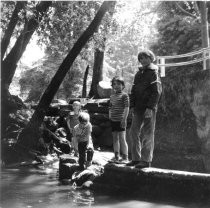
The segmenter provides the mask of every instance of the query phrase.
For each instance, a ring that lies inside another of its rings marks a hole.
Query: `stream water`
[[[69,185],[64,185],[59,182],[58,178],[58,174],[57,165],[50,167],[25,168],[17,169],[1,169],[1,192],[0,208],[67,208],[81,207],[116,208],[165,208],[186,207],[195,208],[206,207],[210,207],[209,205],[206,205],[201,202],[199,203],[195,203],[171,201],[165,201],[151,200],[135,198],[131,196],[119,195],[117,193],[113,194],[113,193],[108,194],[102,191],[100,193],[89,190],[85,190],[79,189]]]

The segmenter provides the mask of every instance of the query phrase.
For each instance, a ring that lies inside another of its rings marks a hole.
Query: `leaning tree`
[[[16,3],[12,1],[5,1],[1,3],[1,29],[2,33],[1,46],[1,110],[2,108],[1,119],[4,121],[2,125],[2,135],[6,130],[6,128],[9,121],[9,113],[14,112],[18,109],[22,107],[23,105],[22,101],[17,97],[10,95],[9,90],[8,90],[14,76],[18,63],[24,52],[32,36],[38,27],[45,16],[52,3],[51,1],[30,2],[24,1],[17,1]],[[22,103],[20,106],[18,103]],[[11,43],[14,42],[14,45]]]
[[[24,8],[27,7],[26,2],[17,2],[15,8],[11,17],[8,25],[1,42],[1,48],[2,52],[1,57],[1,71],[2,89],[8,90],[9,86],[11,83],[17,67],[18,62],[22,56],[31,38],[52,3],[51,1],[41,1],[33,8],[33,12],[25,12],[28,11]],[[12,36],[15,31],[16,26],[23,29],[19,31],[19,35],[16,40],[14,45],[11,49],[7,55],[6,51],[9,50],[10,44],[9,44]],[[19,14],[21,12],[22,16]],[[19,25],[22,24],[22,26]]]
[[[103,18],[105,14],[115,3],[114,1],[104,1],[98,11],[93,20],[76,42],[63,61],[55,74],[47,88],[43,94],[37,107],[31,119],[26,127],[22,131],[19,135],[18,140],[16,147],[21,151],[36,147],[39,137],[37,133],[40,126],[44,118],[46,112],[52,100],[64,78],[71,67],[74,61],[82,49],[97,29]]]

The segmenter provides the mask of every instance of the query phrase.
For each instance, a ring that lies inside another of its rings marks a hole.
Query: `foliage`
[[[150,28],[154,31],[155,28],[150,24],[152,20],[153,15],[149,13],[156,3],[149,2],[139,3],[137,7],[128,8],[133,15],[130,22],[129,19],[123,21],[120,19],[127,10],[129,3],[125,2],[117,2],[117,9],[106,14],[97,32],[87,44],[78,57],[74,65],[73,71],[81,71],[77,73],[79,77],[89,63],[90,67],[89,82],[93,72],[93,60],[95,48],[103,49],[106,41],[106,53],[105,60],[104,75],[110,78],[116,73],[122,73],[126,78],[127,83],[132,83],[133,73],[137,68],[136,56],[140,47],[147,47],[148,41],[154,39],[154,35],[149,35]],[[45,16],[37,31],[39,38],[39,44],[45,45],[48,56],[53,56],[55,62],[59,62],[55,57],[64,57],[71,48],[79,36],[93,18],[101,3],[100,1],[86,1],[82,2],[62,1],[63,2],[56,1]],[[78,95],[80,87],[78,86],[77,90],[72,89],[73,84],[71,80],[67,81],[68,74],[63,84],[65,89],[69,91],[63,91],[66,97],[67,93],[71,97],[73,91],[75,95]],[[31,92],[40,88],[36,86],[35,82],[28,82],[35,84],[34,86],[30,85],[26,85],[31,89]],[[151,25],[146,31],[143,31],[146,25]],[[74,79],[77,84],[82,83],[76,81],[80,78],[78,77]],[[114,11],[114,20],[111,22],[111,15],[112,17]],[[58,92],[58,96],[63,96],[62,93]],[[143,11],[148,11],[148,15],[143,13]],[[22,85],[20,89],[25,89]],[[25,82],[19,82],[23,85]],[[43,66],[41,70],[45,70]]]
[[[154,27],[156,14],[153,11],[156,6],[157,2],[145,2],[147,1],[139,2],[139,1],[132,4],[125,2],[118,2],[115,15],[114,13],[115,33],[110,34],[107,46],[107,51],[105,60],[109,65],[115,69],[115,74],[121,75],[125,78],[126,87],[128,91],[130,90],[132,81],[133,79],[133,75],[138,68],[137,55],[140,49],[147,48],[149,47],[149,43],[154,42],[156,33],[156,28]]]
[[[39,39],[39,44],[44,45],[49,58],[55,60],[53,61],[61,63],[61,61],[73,46],[75,42],[92,20],[95,14],[101,3],[102,2],[92,1],[76,2],[68,1],[70,2],[63,1],[65,2],[54,2],[52,7],[45,18],[37,32]],[[71,72],[68,73],[59,90],[57,94],[58,97],[64,97],[67,99],[72,96],[79,96],[81,92],[83,73],[87,65],[93,63],[94,42],[89,41],[85,46],[75,61],[72,68]],[[38,89],[40,89],[38,98],[41,96],[41,92],[43,92],[43,88],[35,87],[31,85],[27,85],[32,93]],[[57,70],[59,65],[55,64],[55,67],[50,68],[52,71]],[[97,37],[95,35],[92,40],[96,41]],[[45,65],[43,62],[42,70],[44,71]],[[43,74],[49,74],[49,69]],[[20,82],[22,86],[26,82]],[[45,82],[45,87],[48,82]],[[23,89],[24,87],[20,88]]]
[[[55,74],[55,73],[59,67],[63,59],[63,57],[58,55],[49,55],[47,56],[35,63],[33,68],[29,70],[27,70],[23,72],[19,81],[21,94],[23,98],[26,93],[27,95],[26,102],[38,102],[41,96]],[[77,96],[80,94],[73,94],[78,92],[79,91],[79,87],[82,83],[82,70],[80,67],[84,65],[80,64],[78,67],[78,62],[75,62],[71,70],[68,72],[66,77],[60,87],[58,91],[56,96],[60,98],[63,98],[67,100],[72,96]],[[79,62],[82,63],[82,61]]]
[[[100,1],[95,1],[75,2],[69,1],[71,2],[55,2],[45,18],[37,32],[39,36],[39,44],[44,44],[46,48],[46,52],[48,56],[52,56],[56,63],[58,57],[61,59],[65,57],[66,53],[70,50],[79,36],[89,24],[93,18],[95,14],[101,3]],[[105,34],[109,32],[111,27],[111,23],[110,18],[111,14],[106,14],[101,24],[91,40],[87,43],[82,51],[77,58],[72,68],[72,71],[68,73],[62,85],[57,94],[58,97],[64,97],[67,99],[73,96],[77,96],[81,95],[81,90],[83,74],[84,70],[88,64],[93,67],[93,56],[95,48],[99,48],[103,47]],[[37,91],[39,88],[31,86],[27,85],[31,90],[30,90],[33,95],[33,91]],[[91,77],[93,72],[91,67],[90,73],[89,77]],[[44,89],[39,89],[40,95],[42,90]],[[26,82],[19,82],[23,85]],[[55,68],[51,68],[52,70],[56,70]],[[89,82],[87,86],[90,86]],[[24,87],[20,88],[23,89]]]
[[[112,78],[116,73],[124,76],[128,90],[130,89],[134,73],[138,69],[137,54],[140,49],[150,47],[158,55],[170,55],[181,54],[196,50],[201,47],[200,18],[200,14],[196,2],[179,2],[159,1],[153,2],[141,1],[136,2],[118,1],[115,10],[106,15],[97,31],[92,38],[86,45],[76,60],[72,68],[72,73],[75,75],[68,74],[65,79],[57,95],[58,96],[69,98],[71,96],[80,95],[83,75],[86,66],[90,64],[90,72],[88,80],[90,81],[92,74],[94,54],[95,48],[104,48],[106,43],[106,48],[104,70],[104,74],[106,80]],[[44,73],[44,68],[46,64],[47,60],[43,64],[40,62],[44,74],[54,74],[54,71],[63,58],[72,47],[79,36],[85,29],[93,18],[97,10],[101,4],[101,1],[55,1],[45,17],[37,31],[39,38],[39,43],[46,46],[47,57],[51,58],[55,62],[55,66],[51,68],[52,72],[47,71]],[[5,2],[8,6],[3,8],[8,11],[3,14],[9,16],[15,3],[9,3]],[[173,67],[166,72],[172,72],[171,76],[174,76],[175,70],[179,71],[183,69]],[[35,86],[27,85],[31,90],[39,89],[34,81]],[[24,91],[24,82],[19,82],[22,83],[21,89]],[[22,74],[23,78],[30,76]],[[110,21],[112,14],[114,19]],[[72,88],[76,82],[76,88]],[[202,67],[198,63],[197,67]],[[46,76],[40,73],[40,76]],[[29,7],[25,9],[28,11]],[[180,7],[186,11],[181,10]]]
[[[47,52],[52,54],[57,53],[62,55],[67,53],[71,49],[75,42],[81,34],[89,24],[93,18],[96,12],[95,8],[100,5],[96,0],[96,2],[76,1],[58,1],[54,2],[48,16],[44,20],[37,32],[40,38],[39,43],[41,44],[45,44],[47,48]]]
[[[10,18],[15,7],[15,2],[11,1],[4,1],[2,2],[1,0],[1,32],[4,32],[5,31]]]
[[[168,2],[159,2],[158,9],[158,19],[157,23],[158,35],[158,39],[156,43],[152,45],[152,49],[158,56],[165,55],[171,55],[184,54],[201,49],[202,45],[201,34],[201,19],[199,10],[196,2]],[[201,63],[196,64],[177,67],[170,67],[166,68],[166,78],[163,79],[164,83],[163,87],[164,89],[160,105],[160,111],[163,117],[165,116],[169,118],[174,113],[179,117],[184,118],[183,113],[186,113],[186,106],[189,107],[189,100],[187,95],[190,95],[190,91],[193,87],[192,83],[190,83],[185,80],[185,76],[193,72],[193,73],[202,69]],[[183,58],[167,61],[170,62],[176,62],[187,61],[188,58]],[[200,57],[194,56],[189,58],[191,60]]]
[[[162,2],[159,4],[158,17],[158,21],[157,23],[159,35],[157,45],[156,43],[153,47],[157,55],[181,54],[196,50],[201,47],[201,42],[200,21],[200,17],[198,16],[193,17],[181,12],[177,7],[177,5],[173,2]],[[190,6],[186,2],[186,5],[183,3],[190,14],[195,14],[196,10],[193,6],[194,4]]]
[[[90,3],[86,2],[70,2],[54,2],[53,5],[44,19],[37,31],[37,35],[39,36],[39,44],[45,45],[47,55],[41,60],[39,60],[39,63],[34,63],[34,67],[28,72],[26,71],[22,73],[22,77],[20,81],[21,89],[22,94],[29,92],[27,101],[38,101],[42,93],[49,83],[55,72],[58,68],[64,58],[66,54],[74,44],[77,39],[82,32],[88,25],[94,16],[96,11],[93,8],[91,11],[90,7],[94,8],[97,4],[97,2]],[[86,67],[84,59],[91,58],[91,50],[86,47],[78,57],[73,65],[71,72],[68,73],[59,90],[57,94],[58,97],[63,97],[67,99],[72,96],[78,96],[79,94],[80,87],[79,87],[82,83],[82,72]],[[35,72],[36,76],[31,77],[30,74]]]
[[[39,127],[43,121],[45,114],[45,113],[59,88],[67,73],[73,64],[78,55],[81,51],[82,49],[88,41],[92,36],[100,24],[105,14],[114,3],[116,2],[104,1],[95,16],[93,20],[87,28],[81,35],[76,42],[70,51],[62,62],[44,93],[43,94],[31,119],[27,126],[19,135],[18,145],[22,147],[24,145],[23,144],[30,148],[34,148],[33,147],[37,142],[39,138],[37,134],[36,133]],[[29,140],[31,134],[32,136],[33,134],[37,135],[33,138]]]
[[[6,30],[11,17],[13,12],[15,8],[16,3],[13,1],[1,1],[1,27],[2,37]],[[24,9],[20,10],[20,11],[18,15],[19,19],[17,20],[19,20],[13,34],[13,37],[17,37],[23,27],[22,25],[24,20],[25,12],[25,10]]]
[[[38,6],[39,2],[33,1],[16,1],[18,2],[12,1],[1,1],[1,30],[2,38],[8,27],[8,26],[10,22],[16,6],[18,5],[19,8],[17,16],[17,22],[13,31],[12,30],[12,35],[10,43],[9,48],[11,48],[13,44],[13,41],[16,40],[23,30],[25,25],[28,23],[31,18],[37,18],[35,17],[37,14],[37,10],[36,6]],[[41,24],[43,20],[41,20],[41,16],[38,17],[39,24]],[[48,13],[44,14],[47,15]]]
[[[52,1],[42,1],[37,3],[33,2],[31,4],[27,4],[27,2],[16,2],[15,8],[10,19],[8,19],[8,24],[1,40],[1,59],[2,63],[1,66],[2,72],[1,76],[2,80],[2,84],[5,94],[7,94],[10,85],[14,76],[18,63],[24,52],[31,38],[35,31],[38,27],[44,16],[51,5]],[[11,48],[12,40],[15,35],[15,31],[20,32],[16,38],[14,44]],[[10,52],[7,50],[11,47]],[[19,28],[19,22],[21,26]]]

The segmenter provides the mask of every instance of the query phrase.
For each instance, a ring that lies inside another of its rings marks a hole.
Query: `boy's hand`
[[[151,118],[152,116],[152,109],[148,109],[148,107],[145,112],[145,118]]]
[[[123,119],[121,122],[121,128],[126,128],[127,121]]]
[[[133,116],[134,110],[134,108],[130,108],[129,113],[132,117]]]

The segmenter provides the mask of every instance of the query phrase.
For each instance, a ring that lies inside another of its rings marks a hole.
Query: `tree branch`
[[[16,69],[16,66],[21,57],[25,50],[27,45],[29,42],[32,36],[39,24],[38,20],[42,18],[43,16],[44,11],[45,13],[52,3],[52,1],[41,1],[36,7],[36,15],[27,21],[25,23],[24,28],[20,35],[17,39],[14,46],[13,47],[10,52],[3,61],[2,64],[2,82],[9,87],[10,84],[12,80],[14,73]]]
[[[193,4],[197,15],[200,16],[201,16],[200,11],[198,6],[198,2],[194,1]]]
[[[34,131],[36,132],[38,127],[40,126],[44,118],[45,114],[46,111],[49,106],[59,87],[67,73],[74,62],[74,61],[82,49],[88,41],[91,38],[101,22],[101,21],[105,14],[110,8],[112,4],[117,2],[109,1],[104,1],[102,4],[95,17],[88,27],[79,38],[76,42],[73,47],[68,54],[61,64],[44,93],[43,94],[39,103],[30,121],[27,126],[19,135],[18,142],[19,144],[23,144],[27,143],[27,145],[31,147],[32,145],[37,143],[38,138],[29,139],[28,134],[30,134]]]
[[[1,44],[1,61],[3,61],[4,56],[7,49],[12,35],[15,27],[19,19],[18,14],[22,8],[23,9],[25,6],[26,2],[18,1],[16,4],[15,8],[11,17],[10,21],[6,30],[2,39]]]
[[[181,7],[178,2],[174,2],[175,4],[178,8],[179,9],[184,13],[185,13],[185,15],[192,17],[196,19],[197,17],[194,15],[190,13]]]
[[[87,79],[89,71],[89,65],[87,65],[84,76],[83,85],[82,94],[82,98],[86,98],[87,92],[86,93],[87,83]]]

